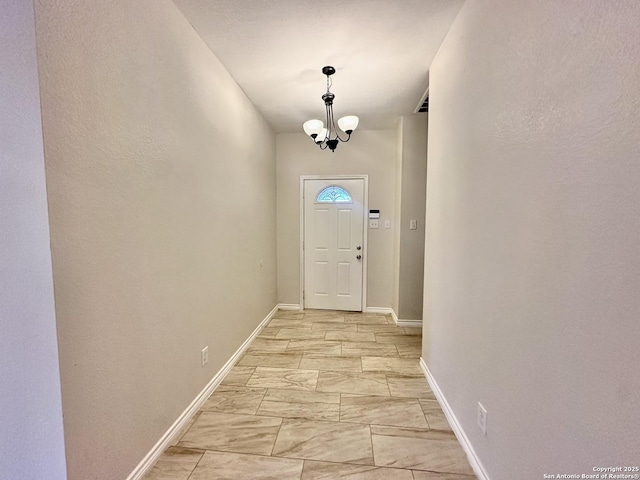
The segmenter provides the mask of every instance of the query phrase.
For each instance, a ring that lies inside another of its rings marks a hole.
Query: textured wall
[[[272,131],[231,77],[170,0],[116,1],[61,0],[38,2],[36,10],[46,162],[68,467],[70,480],[123,480],[276,303],[275,141]],[[200,367],[200,349],[209,345],[209,364]]]
[[[339,145],[335,152],[322,151],[311,142],[310,138],[303,133],[295,134],[277,134],[277,141],[278,269],[278,296],[281,303],[300,304],[300,261],[299,254],[300,232],[300,175],[369,174],[369,208],[381,210],[380,229],[369,230],[368,249],[367,307],[391,307],[392,285],[393,229],[383,229],[383,219],[390,219],[394,225],[395,130],[356,131],[349,143]]]
[[[640,374],[639,323],[640,301],[640,143],[640,60],[640,4],[636,1],[603,2],[598,0],[515,2],[504,0],[467,0],[430,70],[429,159],[428,163],[425,316],[429,334],[425,336],[424,357],[492,480],[543,478],[543,473],[592,473],[592,467],[637,465],[640,448]],[[475,422],[476,401],[481,401],[488,410],[488,434],[484,437]]]
[[[4,480],[42,479],[66,480],[60,385],[49,236],[36,49],[33,2],[3,0],[0,4],[0,63],[2,70],[0,77],[0,432],[0,477]]]

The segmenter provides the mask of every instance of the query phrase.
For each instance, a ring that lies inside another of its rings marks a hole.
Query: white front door
[[[304,197],[304,230],[303,234],[304,268],[304,308],[358,311],[362,310],[363,273],[364,255],[364,179],[360,179],[320,180],[304,179],[303,193]]]

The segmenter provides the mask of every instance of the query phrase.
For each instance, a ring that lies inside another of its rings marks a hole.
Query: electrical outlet
[[[370,219],[369,222],[369,228],[372,229],[378,229],[379,227],[379,220],[377,219]]]
[[[204,367],[208,362],[208,346],[206,346],[202,349],[201,354],[201,366]]]
[[[483,405],[479,402],[478,401],[477,408],[477,421],[478,425],[485,435],[487,434],[487,412]]]

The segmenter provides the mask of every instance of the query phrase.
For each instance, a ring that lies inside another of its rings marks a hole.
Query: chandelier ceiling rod
[[[357,127],[359,120],[357,116],[346,116],[338,119],[338,126],[343,132],[347,134],[347,138],[343,139],[336,128],[333,110],[333,103],[336,96],[330,90],[332,83],[331,77],[335,72],[335,68],[331,66],[326,66],[322,68],[322,73],[327,76],[327,92],[321,96],[325,104],[325,110],[326,128],[321,120],[313,119],[308,121],[303,124],[303,129],[322,150],[329,148],[333,153],[339,142],[349,142],[352,133]]]

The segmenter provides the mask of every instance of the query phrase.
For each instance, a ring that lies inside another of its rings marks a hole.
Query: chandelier
[[[349,141],[351,134],[357,127],[359,120],[358,116],[345,116],[338,119],[338,126],[348,137],[345,139],[341,137],[335,124],[333,109],[334,94],[329,91],[332,84],[331,77],[335,72],[335,68],[331,66],[326,66],[322,68],[322,73],[327,76],[327,92],[321,96],[325,104],[326,114],[326,128],[321,120],[315,119],[309,120],[303,124],[303,129],[322,150],[329,148],[333,153],[339,142],[345,142]]]

